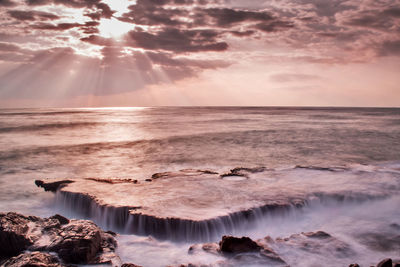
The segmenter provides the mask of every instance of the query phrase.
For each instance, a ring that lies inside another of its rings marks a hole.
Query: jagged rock
[[[303,232],[302,234],[310,238],[317,238],[322,239],[329,238],[333,237],[331,235],[325,232],[321,231],[316,231],[318,232]]]
[[[262,247],[252,240],[250,238],[246,237],[239,238],[231,236],[223,236],[221,241],[219,243],[220,250],[223,252],[230,253],[235,253],[252,252],[259,251],[263,248]]]
[[[15,256],[33,244],[33,240],[29,235],[29,228],[28,224],[32,221],[33,217],[29,217],[23,216],[13,212],[8,213],[0,213],[0,255],[4,257],[8,257]]]
[[[35,180],[35,184],[39,187],[42,187],[46,191],[56,192],[58,189],[70,183],[71,183],[75,182],[71,180],[65,180],[50,182],[45,182],[41,180]]]
[[[51,219],[55,219],[59,221],[61,225],[68,224],[70,222],[69,219],[66,218],[58,214],[55,215],[48,218]]]
[[[286,265],[285,261],[276,254],[273,250],[266,246],[262,246],[248,237],[241,237],[241,238],[230,236],[223,236],[219,244],[213,243],[197,244],[190,247],[188,253],[193,254],[200,250],[216,255],[222,256],[226,259],[218,263],[217,266],[243,266],[250,265],[271,266],[280,265],[278,266]]]
[[[93,223],[89,221],[74,221],[62,228],[59,236],[57,236],[50,246],[47,247],[49,251],[53,251],[58,253],[59,257],[66,262],[75,263],[88,263],[93,261],[97,253],[99,252],[101,244],[101,238],[100,229]]]
[[[57,253],[59,257],[67,263],[97,264],[104,263],[109,263],[118,258],[114,252],[117,245],[113,235],[103,231],[91,221],[83,220],[69,220],[59,215],[44,219],[32,216],[26,216],[11,212],[9,213],[0,213],[0,220],[1,224],[0,229],[0,251],[3,257],[9,257],[14,256],[20,253],[24,250],[37,251],[49,251]]]
[[[377,264],[377,267],[392,267],[392,259],[388,258],[386,259],[385,259],[381,261]]]
[[[31,253],[27,253],[21,254],[18,256],[12,258],[5,262],[2,266],[7,267],[64,267],[65,265],[61,263],[57,257],[53,255],[48,254],[48,253],[37,252],[33,252]]]

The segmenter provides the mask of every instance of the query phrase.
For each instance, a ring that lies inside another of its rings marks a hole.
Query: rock
[[[0,213],[0,246],[1,258],[9,258],[17,255],[25,250],[36,251],[45,251],[57,253],[59,257],[67,263],[96,264],[100,264],[111,263],[118,258],[115,253],[115,249],[117,245],[113,235],[103,231],[91,221],[81,220],[69,220],[63,216],[57,215],[44,219],[32,216],[26,216],[11,212],[9,213]]]
[[[94,261],[96,255],[100,250],[102,240],[100,230],[93,222],[80,220],[82,221],[74,221],[62,227],[61,232],[47,249],[58,253],[59,257],[66,262],[73,263],[90,263]]]
[[[37,252],[34,252],[30,253],[24,253],[10,259],[1,266],[8,267],[63,267],[66,265],[61,264],[59,260],[56,256],[51,255],[47,253]]]
[[[42,187],[46,191],[56,192],[58,189],[66,185],[75,182],[72,180],[65,180],[50,182],[45,182],[41,180],[35,180],[35,184],[39,187]]]
[[[29,229],[28,224],[32,221],[29,217],[23,216],[13,212],[8,213],[0,213],[0,256],[4,257],[8,257],[15,256],[26,249],[33,244],[33,240],[29,237],[28,233]]]
[[[350,264],[349,267],[360,267],[359,264],[355,263],[356,264]]]
[[[302,234],[310,238],[317,238],[322,239],[329,238],[333,237],[331,235],[325,232],[321,231],[316,231],[318,232],[303,232]]]
[[[55,219],[59,221],[61,225],[68,224],[70,222],[69,219],[66,218],[58,214],[55,215],[48,218],[51,219]]]
[[[141,266],[130,263],[124,263],[126,264],[122,264],[121,267],[143,267]]]
[[[228,236],[223,236],[221,241],[219,243],[220,250],[223,252],[230,253],[235,253],[252,252],[259,251],[263,248],[262,247],[248,237],[236,238],[238,237]]]
[[[377,267],[392,267],[392,259],[388,258],[386,259],[385,259],[381,261],[377,264]]]

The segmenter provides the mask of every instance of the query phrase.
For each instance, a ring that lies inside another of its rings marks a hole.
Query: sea
[[[310,107],[140,107],[134,108],[84,108],[0,109],[0,212],[16,211],[25,214],[47,217],[57,213],[73,218],[82,218],[79,214],[65,208],[57,202],[56,196],[35,186],[35,179],[54,178],[80,178],[85,177],[147,179],[154,173],[187,169],[210,170],[223,173],[237,167],[264,167],[274,171],[276,185],[285,190],[299,183],[311,188],[316,182],[339,192],[341,183],[345,186],[351,184],[355,189],[359,183],[361,192],[365,198],[361,201],[345,200],[333,203],[319,203],[291,213],[271,215],[259,218],[256,224],[222,234],[233,234],[257,239],[269,236],[274,239],[288,237],[302,232],[323,230],[352,247],[351,255],[340,256],[328,249],[309,250],[294,246],[290,249],[286,248],[276,252],[291,266],[346,266],[356,262],[363,266],[375,265],[379,260],[388,257],[400,259],[400,108],[332,108]],[[199,265],[220,266],[223,256],[203,252],[188,254],[188,249],[195,241],[160,240],[151,236],[126,234],[121,231],[118,236],[118,251],[122,262],[130,262],[144,266],[177,266],[190,263]],[[101,226],[110,228],[94,218],[85,218],[93,220]],[[211,241],[218,242],[222,236],[215,236]],[[341,170],[332,175],[331,169]]]

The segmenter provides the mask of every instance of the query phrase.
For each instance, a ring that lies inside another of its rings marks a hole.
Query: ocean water
[[[324,230],[351,246],[353,253],[344,257],[340,257],[326,249],[315,253],[295,247],[291,249],[276,247],[277,252],[292,266],[318,266],[324,260],[324,266],[347,266],[355,261],[368,267],[385,257],[400,258],[400,109],[352,108],[177,107],[153,108],[45,109],[0,109],[0,211],[12,211],[41,216],[48,216],[59,213],[72,217],[81,216],[59,206],[53,193],[46,193],[34,185],[34,180],[41,178],[74,178],[87,177],[148,179],[153,173],[191,168],[212,170],[223,173],[235,167],[255,167],[264,166],[273,171],[271,181],[283,189],[300,186],[311,189],[317,185],[340,191],[341,184],[357,188],[351,194],[363,194],[365,201],[346,201],[331,203],[316,203],[305,208],[288,214],[265,216],[250,224],[225,234],[246,235],[258,240],[268,235],[275,238],[308,231]],[[150,236],[127,235],[122,232],[118,239],[121,260],[147,266],[162,266],[193,263],[218,265],[223,257],[203,252],[188,254],[188,248],[194,243],[189,240],[180,243],[170,240],[158,240]],[[328,171],[333,168],[345,171],[333,174]],[[221,238],[216,236],[214,242]]]

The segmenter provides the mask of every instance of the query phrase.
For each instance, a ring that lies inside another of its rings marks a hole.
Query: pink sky
[[[400,106],[400,0],[379,1],[365,0],[274,0],[270,1],[216,0],[9,0],[0,0],[0,107],[49,107],[191,105],[365,106]]]

